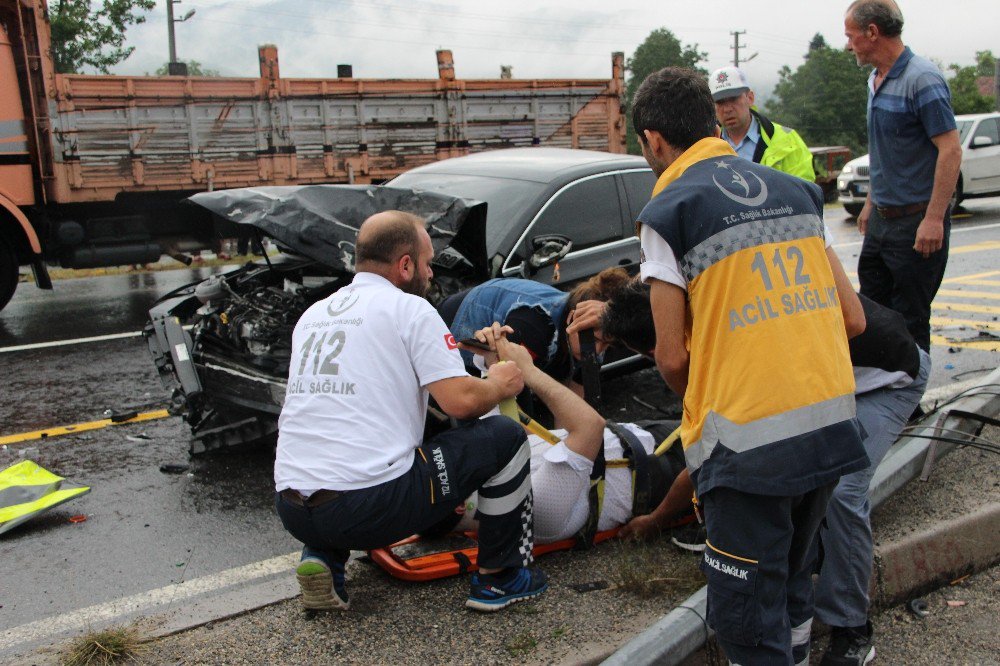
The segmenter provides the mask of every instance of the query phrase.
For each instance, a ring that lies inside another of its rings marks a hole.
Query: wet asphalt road
[[[285,534],[272,511],[271,454],[269,450],[188,460],[186,427],[177,417],[6,446],[0,450],[0,468],[27,457],[66,477],[93,487],[92,492],[0,537],[0,632],[34,621],[296,551],[296,542]],[[0,318],[0,436],[99,419],[105,409],[146,411],[163,407],[167,398],[140,337],[3,353],[3,347],[139,331],[148,308],[158,297],[188,282],[205,277],[217,269],[186,270],[58,281],[54,292],[43,292],[23,284]],[[935,366],[931,387],[971,378],[998,365],[997,342],[979,338],[966,321],[990,322],[996,332],[1000,303],[1000,198],[968,202],[969,217],[957,220],[952,238],[953,256],[939,301],[954,307],[937,309],[939,343],[932,349]],[[668,404],[668,399],[652,370],[637,379],[606,388],[606,415],[619,420],[655,416],[636,407],[627,396],[639,392],[653,404]],[[836,247],[848,270],[853,272],[860,246],[855,227],[839,209],[828,209],[828,219],[837,236]],[[163,474],[159,466],[169,463],[191,465],[183,474]],[[85,522],[73,524],[67,520],[76,513],[88,516]]]

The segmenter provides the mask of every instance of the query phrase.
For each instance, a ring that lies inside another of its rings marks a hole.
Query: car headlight
[[[842,170],[842,174],[848,174],[853,173],[853,167],[849,165],[845,166],[844,166]]]
[[[847,182],[844,180],[838,180],[838,189],[846,189],[847,187]]]

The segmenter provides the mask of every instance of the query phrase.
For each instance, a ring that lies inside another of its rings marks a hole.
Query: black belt
[[[303,497],[299,492],[291,489],[286,489],[279,492],[281,497],[291,504],[301,507],[313,508],[324,504],[336,498],[342,494],[340,491],[322,489],[315,492],[307,498]]]
[[[902,206],[875,206],[879,214],[883,219],[890,219],[902,217],[922,212],[927,209],[929,202],[924,202]]]

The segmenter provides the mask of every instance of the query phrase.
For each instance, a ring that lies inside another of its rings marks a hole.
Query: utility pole
[[[168,23],[168,40],[169,50],[168,75],[178,75],[183,76],[187,74],[187,68],[186,63],[181,63],[177,61],[174,24],[186,21],[194,15],[196,10],[192,9],[185,13],[183,17],[179,19],[174,18],[173,4],[181,4],[181,0],[166,0],[167,15]]]
[[[994,79],[995,107],[996,111],[1000,111],[1000,58],[997,58],[995,62]]]
[[[730,33],[734,39],[734,45],[731,47],[734,53],[733,62],[734,67],[739,67],[741,62],[740,57],[740,48],[739,37],[746,34],[745,30],[741,31],[734,31]],[[751,55],[749,57],[743,58],[742,62],[748,62],[754,58],[759,54],[755,52]]]

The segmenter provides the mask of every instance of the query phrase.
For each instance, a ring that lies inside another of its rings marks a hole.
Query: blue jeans
[[[869,486],[875,470],[897,438],[921,399],[927,383],[931,364],[929,355],[921,350],[920,370],[917,378],[908,386],[898,389],[876,389],[856,396],[857,416],[867,434],[863,442],[871,462],[868,468],[842,477],[836,487],[829,503],[825,523],[819,532],[825,557],[815,589],[815,615],[825,624],[837,627],[857,627],[866,624],[869,607],[869,591],[873,560],[873,539],[870,524]]]
[[[917,229],[924,216],[924,212],[886,220],[873,207],[858,264],[858,274],[861,293],[880,304],[903,314],[909,331],[921,348],[928,352],[930,347],[930,329],[929,320],[932,302],[942,281],[948,259],[951,211],[946,212],[944,219],[944,236],[942,248],[925,259],[913,249]]]
[[[440,434],[424,442],[418,450],[410,470],[399,478],[372,487],[342,492],[332,500],[314,507],[300,506],[289,502],[278,493],[275,500],[276,510],[286,530],[308,548],[319,552],[333,562],[346,562],[350,550],[367,550],[384,547],[439,523],[446,518],[474,492],[478,491],[479,547],[478,563],[480,567],[497,568],[527,566],[532,560],[532,497],[530,481],[530,451],[523,428],[507,417],[493,416]]]

